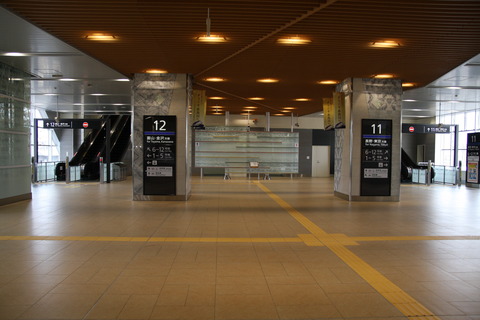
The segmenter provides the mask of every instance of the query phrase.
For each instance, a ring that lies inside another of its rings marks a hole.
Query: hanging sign
[[[335,127],[335,115],[333,102],[333,98],[323,98],[323,102],[324,122],[324,130],[333,130]]]
[[[335,128],[345,128],[346,126],[345,102],[345,93],[343,92],[334,92],[333,95],[333,100],[335,116],[334,117]]]

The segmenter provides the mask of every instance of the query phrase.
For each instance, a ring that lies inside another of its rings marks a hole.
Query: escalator
[[[428,167],[426,166],[421,166],[414,162],[410,157],[404,150],[402,147],[401,152],[401,181],[404,182],[411,182],[412,180],[413,169],[428,169]],[[431,179],[433,180],[435,173],[435,172],[432,166],[431,171]]]
[[[112,115],[110,116],[102,116],[103,123],[100,129],[94,129],[85,137],[84,141],[68,164],[71,166],[81,166],[81,176],[82,180],[96,180],[100,178],[99,165],[100,157],[106,160],[106,122],[110,120],[110,162],[118,162],[122,161],[128,149],[130,143],[131,127],[131,117],[126,115]]]

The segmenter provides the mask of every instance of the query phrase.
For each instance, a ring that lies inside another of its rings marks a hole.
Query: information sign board
[[[144,116],[143,121],[143,177],[144,195],[176,195],[176,116],[161,116],[153,115],[151,116]]]
[[[392,120],[378,119],[362,119],[361,175],[361,196],[391,196],[391,165],[392,143]]]
[[[467,183],[479,184],[480,182],[479,168],[480,156],[480,133],[469,133],[467,136],[467,166],[466,171],[467,169],[467,175],[466,179]]]

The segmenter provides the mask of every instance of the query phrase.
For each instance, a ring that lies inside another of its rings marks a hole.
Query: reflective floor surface
[[[192,196],[189,201],[146,202],[132,201],[132,180],[112,183],[42,184],[33,186],[33,200],[0,207],[0,319],[259,319],[424,319],[467,320],[480,319],[480,190],[465,187],[401,185],[401,202],[348,202],[333,196],[333,178],[274,178],[269,181],[234,179],[226,181],[219,177],[193,178]]]

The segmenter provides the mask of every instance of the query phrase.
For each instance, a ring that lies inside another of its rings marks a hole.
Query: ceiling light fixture
[[[339,81],[335,80],[324,80],[316,82],[319,84],[326,85],[334,85],[339,83]]]
[[[280,81],[278,79],[270,78],[264,78],[262,79],[258,79],[257,82],[266,83],[275,83]]]
[[[256,109],[259,107],[253,106],[248,106],[244,107],[244,109]]]
[[[285,107],[283,109],[289,110],[293,110],[296,108],[292,107]]]
[[[6,52],[2,54],[3,56],[20,57],[25,56],[29,56],[29,54],[28,53],[12,52]]]
[[[215,96],[211,97],[208,97],[208,99],[213,100],[222,100],[226,99],[225,97]]]
[[[415,85],[414,83],[408,82],[404,82],[406,83],[402,83],[402,87],[414,87]]]
[[[155,74],[162,74],[169,73],[165,70],[159,69],[148,69],[144,72],[146,73]]]
[[[370,44],[371,47],[380,48],[395,48],[400,47],[400,43],[396,41],[392,40],[383,40],[379,41],[375,41]]]
[[[281,38],[277,40],[277,43],[285,45],[303,45],[308,44],[312,41],[309,39],[297,36],[295,36],[291,37]]]
[[[301,102],[305,102],[313,100],[309,98],[295,98],[297,99],[293,99],[293,101]]]
[[[114,41],[119,39],[115,36],[110,34],[104,33],[93,33],[85,36],[85,39],[95,41]]]
[[[206,43],[221,43],[226,42],[226,38],[220,35],[215,35],[210,33],[211,25],[210,14],[210,10],[209,8],[207,12],[206,27],[206,34],[198,37],[195,39],[198,41]]]
[[[261,101],[265,99],[266,98],[260,97],[252,97],[248,98],[249,100],[256,101]]]
[[[374,75],[373,77],[379,79],[385,79],[394,78],[394,75],[392,74],[376,74],[378,75]]]
[[[209,77],[204,79],[205,81],[214,82],[221,82],[226,81],[226,79],[219,77]]]

